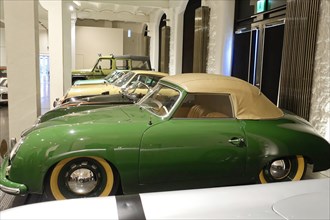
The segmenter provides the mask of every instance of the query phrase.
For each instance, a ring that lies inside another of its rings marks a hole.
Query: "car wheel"
[[[53,197],[57,200],[73,198],[107,196],[115,193],[116,189],[114,182],[115,182],[114,172],[110,165],[103,159],[98,157],[74,157],[72,158],[68,158],[61,161],[55,166],[50,175],[49,182],[49,190]]]
[[[295,181],[300,180],[303,176],[305,172],[306,168],[306,163],[303,156],[299,155],[297,156],[288,157],[277,159],[275,160],[266,165],[261,171],[259,175],[259,181],[262,183],[278,182],[287,181]]]

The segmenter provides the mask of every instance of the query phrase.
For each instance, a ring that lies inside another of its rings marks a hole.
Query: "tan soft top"
[[[190,74],[182,74],[165,77],[160,80],[162,82],[168,82],[177,85],[190,93],[223,93],[231,95],[236,118],[241,119],[273,119],[283,117],[283,112],[266,97],[262,94],[258,88],[247,82],[234,77],[211,74],[200,74],[192,73]]]

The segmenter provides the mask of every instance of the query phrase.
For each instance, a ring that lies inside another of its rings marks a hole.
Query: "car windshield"
[[[135,74],[134,72],[130,72],[128,73],[123,75],[118,79],[114,82],[114,85],[118,87],[121,87],[127,83]]]
[[[113,83],[123,75],[124,75],[125,72],[117,71],[116,71],[112,73],[107,75],[104,79],[110,83]]]
[[[139,103],[140,107],[144,108],[151,112],[152,113],[162,117],[167,115],[172,111],[178,100],[180,95],[179,91],[170,87],[163,85],[159,84],[153,88],[145,97],[141,99]]]

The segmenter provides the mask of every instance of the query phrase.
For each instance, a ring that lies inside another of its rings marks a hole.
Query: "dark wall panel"
[[[239,34],[235,34],[234,43],[233,63],[232,72],[232,76],[239,78],[243,80],[248,81],[248,75],[249,61],[250,41],[250,37],[251,33],[249,32]]]
[[[254,14],[254,4],[251,5],[250,0],[236,0],[235,3],[235,19],[237,20],[241,20],[249,18]]]
[[[194,43],[194,39],[195,17],[195,10],[200,7],[201,7],[201,0],[190,0],[187,5],[184,15],[183,39],[183,47],[182,68],[182,73],[191,73],[193,70],[193,63]]]
[[[263,62],[263,67],[262,78],[261,89],[264,94],[275,104],[277,104],[278,91],[279,87],[280,71],[281,67],[282,49],[283,45],[284,25],[280,25],[273,27],[265,29],[264,53]]]
[[[272,9],[286,5],[287,1],[288,0],[268,0],[268,4],[267,6],[268,10],[272,10]]]

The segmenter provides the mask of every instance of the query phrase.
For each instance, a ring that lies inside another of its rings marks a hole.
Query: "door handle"
[[[243,138],[234,137],[229,140],[227,141],[230,143],[236,146],[237,146],[241,147],[246,145],[244,144],[245,142]]]

